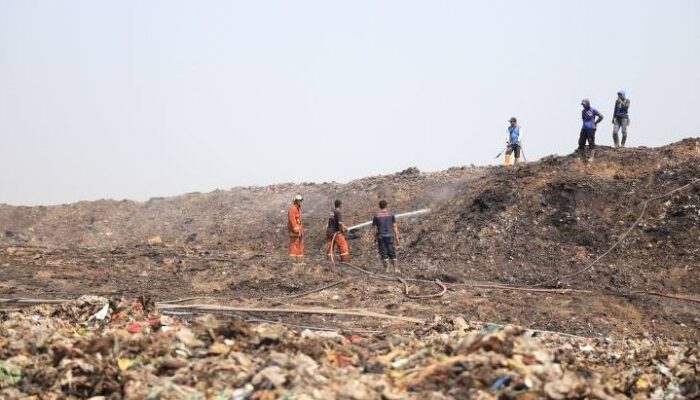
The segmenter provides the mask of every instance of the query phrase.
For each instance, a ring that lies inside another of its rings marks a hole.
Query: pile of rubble
[[[274,324],[248,324],[237,318],[218,319],[212,315],[201,315],[188,322],[158,313],[154,304],[143,298],[132,300],[86,297],[60,305],[42,305],[11,312],[0,311],[0,398],[187,399],[444,399],[629,398],[678,399],[700,397],[700,355],[697,344],[673,343],[646,338],[623,341],[590,339],[491,325],[469,324],[461,318],[439,318],[411,333],[391,335],[377,334],[370,336],[306,330],[299,332]]]

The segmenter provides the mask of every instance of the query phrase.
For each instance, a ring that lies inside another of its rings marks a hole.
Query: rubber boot
[[[390,273],[390,267],[389,260],[385,259],[386,260],[382,260],[382,261],[384,268],[385,273]]]
[[[520,162],[520,157],[515,157],[514,160],[514,165],[518,165]]]
[[[619,139],[619,137],[617,133],[614,133],[613,136],[614,143],[614,147],[617,148],[620,146]],[[623,147],[624,145],[624,136],[623,138]]]
[[[396,260],[394,259],[392,259],[391,262],[392,268],[395,274],[401,274],[401,271],[399,266],[398,265]]]
[[[510,165],[510,161],[511,155],[509,154],[505,154],[504,164],[505,166],[509,166]]]
[[[626,133],[623,133],[622,138],[621,145],[624,149],[626,142],[627,137]]]

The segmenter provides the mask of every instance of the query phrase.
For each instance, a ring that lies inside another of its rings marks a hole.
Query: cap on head
[[[617,94],[622,97],[625,97],[625,91],[623,90],[619,90]]]
[[[303,196],[299,194],[298,194],[294,197],[294,201],[303,201]]]
[[[590,106],[590,100],[588,99],[584,99],[581,101],[581,105],[586,106]]]
[[[513,117],[512,117],[507,121],[510,122],[517,122],[517,118]]]

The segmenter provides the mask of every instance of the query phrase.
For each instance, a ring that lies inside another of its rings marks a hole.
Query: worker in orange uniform
[[[349,262],[350,258],[349,253],[349,248],[345,236],[345,232],[347,232],[347,227],[343,221],[341,212],[342,202],[341,200],[335,200],[334,204],[335,208],[331,212],[329,218],[326,232],[327,240],[327,255],[329,259],[332,259],[334,247],[338,248],[340,255],[340,260],[343,262]]]
[[[303,240],[303,228],[301,216],[301,209],[303,198],[301,195],[296,195],[293,202],[289,207],[288,212],[288,223],[289,245],[289,255],[294,262],[298,262],[302,259],[304,251]]]

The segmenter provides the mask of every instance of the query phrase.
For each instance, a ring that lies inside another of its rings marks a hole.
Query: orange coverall
[[[302,223],[301,216],[301,206],[294,203],[290,205],[288,212],[288,222],[289,244],[289,256],[293,258],[298,258],[302,257],[304,252]]]
[[[336,233],[327,233],[327,257],[330,259],[334,251],[333,247],[337,247],[340,254],[340,260],[344,262],[350,261],[349,251],[349,247],[344,234],[341,231]]]
[[[338,248],[340,255],[340,261],[347,262],[350,260],[348,243],[347,242],[344,233],[345,226],[342,220],[342,215],[340,209],[336,207],[330,214],[329,216],[326,233],[327,237],[327,244],[326,246],[328,259],[333,259],[334,247]]]

